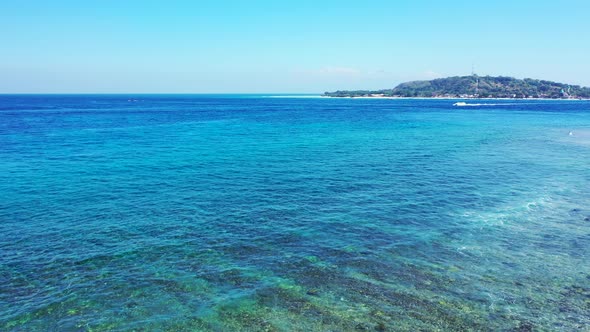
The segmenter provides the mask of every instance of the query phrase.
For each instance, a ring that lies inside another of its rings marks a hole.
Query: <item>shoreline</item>
[[[520,101],[533,101],[537,100],[542,101],[590,101],[590,99],[583,99],[549,98],[472,98],[450,97],[397,97],[377,96],[373,97],[367,96],[362,96],[354,97],[350,96],[342,97],[332,96],[328,96],[320,95],[321,98],[350,99],[397,99],[420,100],[497,100]]]

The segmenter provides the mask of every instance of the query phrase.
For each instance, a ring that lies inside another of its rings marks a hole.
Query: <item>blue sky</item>
[[[273,92],[314,93],[340,89],[372,89],[392,87],[403,81],[470,74],[473,63],[478,74],[539,78],[590,86],[590,1],[575,0],[566,2],[517,0],[473,1],[292,1],[76,1],[0,1],[0,93],[118,93],[133,92],[192,93],[260,93]]]

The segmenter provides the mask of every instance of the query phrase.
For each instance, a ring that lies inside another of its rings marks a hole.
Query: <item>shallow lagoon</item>
[[[260,96],[0,96],[0,329],[12,331],[103,331],[154,330],[269,331],[564,330],[583,329],[590,325],[590,150],[583,134],[590,130],[590,102],[581,101],[526,101],[483,107],[454,108],[450,100],[369,100],[309,98],[267,98]]]

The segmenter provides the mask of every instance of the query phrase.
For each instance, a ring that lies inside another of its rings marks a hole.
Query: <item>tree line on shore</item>
[[[574,98],[590,99],[590,88],[544,80],[530,79],[519,79],[501,76],[497,77],[470,75],[437,79],[426,81],[415,81],[403,83],[392,89],[343,91],[327,92],[323,95],[333,97],[422,97],[426,98],[430,97],[493,98],[549,98],[553,99]]]

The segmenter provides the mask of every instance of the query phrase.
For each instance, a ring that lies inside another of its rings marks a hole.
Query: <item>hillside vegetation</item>
[[[426,81],[415,81],[403,83],[392,89],[343,91],[327,92],[323,95],[334,97],[410,97],[439,97],[482,98],[550,98],[554,99],[571,98],[590,98],[590,88],[536,79],[518,79],[509,77],[473,76],[467,76],[443,78]]]

